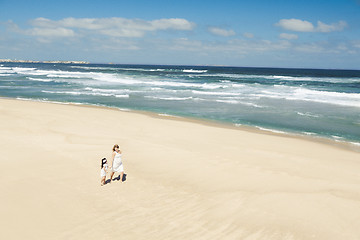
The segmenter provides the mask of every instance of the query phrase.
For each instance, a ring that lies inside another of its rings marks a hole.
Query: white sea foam
[[[3,74],[13,74],[16,72],[11,69],[13,68],[4,67],[0,67],[0,73]]]
[[[360,147],[360,142],[349,142],[349,143],[358,147]]]
[[[68,102],[52,101],[52,100],[50,101],[46,98],[36,99],[32,98],[28,98],[18,97],[16,99],[24,101],[29,101],[44,102],[49,103],[60,104],[64,105],[77,104],[82,104],[84,103]]]
[[[205,89],[224,89],[229,87],[227,85],[219,84],[210,84],[206,83],[202,85],[202,88]]]
[[[86,80],[95,80],[101,82],[105,82],[121,84],[130,85],[146,85],[160,87],[174,87],[191,88],[210,89],[215,89],[227,87],[222,84],[210,83],[195,83],[178,81],[160,80],[149,80],[149,77],[143,78],[136,78],[128,76],[125,76],[113,73],[89,72],[78,72],[54,70],[41,70],[34,68],[13,68],[14,72],[25,75],[36,76],[45,76],[49,78],[54,78],[61,79],[61,81],[69,81],[73,82],[75,78],[76,79],[80,79],[79,83],[86,83]]]
[[[316,133],[310,132],[302,132],[302,134],[312,136],[318,135]]]
[[[81,92],[69,91],[56,91],[42,90],[41,92],[45,93],[58,94],[64,94],[75,95],[79,95],[83,94]]]
[[[220,84],[200,83],[181,82],[177,81],[178,82],[172,81],[149,81],[143,80],[145,81],[134,80],[136,81],[131,81],[132,84],[137,84],[153,86],[164,87],[172,87],[191,88],[209,89],[213,89],[222,88],[222,85]]]
[[[30,72],[36,70],[36,68],[28,68],[16,67],[12,67],[13,71],[18,72]]]
[[[207,101],[209,100],[201,98],[195,97],[191,98],[195,101]]]
[[[194,99],[191,97],[166,97],[150,96],[144,96],[145,98],[149,98],[162,100],[173,101],[181,101]]]
[[[150,71],[148,69],[136,68],[119,68],[119,70],[132,71]]]
[[[74,74],[48,74],[45,76],[52,78],[71,78],[69,79],[74,78],[80,79],[86,76],[82,75],[84,76],[78,76]],[[37,74],[40,75],[44,75],[42,74]]]
[[[37,78],[27,77],[27,79],[34,81],[49,82],[51,82],[55,80],[51,79]]]
[[[115,95],[116,98],[129,98],[129,95],[128,94],[125,94],[121,95]]]
[[[180,118],[177,116],[163,113],[159,113],[161,114],[157,114],[160,116],[167,117],[173,117]]]
[[[339,136],[333,135],[331,137],[336,140],[343,140],[344,138]]]
[[[126,108],[117,108],[121,111],[131,112],[133,110]]]
[[[324,91],[312,90],[300,87],[274,86],[273,89],[266,90],[262,90],[258,93],[253,93],[252,96],[257,96],[263,98],[269,98],[290,100],[301,101],[306,101],[322,103],[338,105],[354,107],[360,107],[360,94],[356,93],[347,93]]]
[[[308,76],[310,77],[302,76],[296,76],[274,75],[253,75],[249,74],[233,73],[230,74],[226,73],[216,73],[214,74],[203,74],[202,76],[214,77],[223,78],[227,78],[233,80],[271,80],[285,81],[312,82],[320,82],[341,83],[345,83],[360,82],[360,78],[354,77],[350,78],[330,77],[320,77]]]
[[[274,75],[272,76],[263,76],[263,78],[268,79],[280,80],[291,81],[313,81],[314,79],[315,78],[307,77],[300,77],[284,76],[280,76]]]
[[[283,131],[272,129],[262,127],[256,126],[255,127],[263,131],[271,132],[275,133],[284,134],[290,134],[288,133]]]
[[[45,76],[49,78],[58,78],[66,81],[66,79],[80,79],[84,81],[84,79],[89,79],[103,81],[112,82],[116,82],[120,79],[117,78],[115,74],[108,73],[94,72],[73,72],[69,71],[51,70],[41,70],[34,68],[13,68],[14,72],[20,74],[24,75],[41,76]]]
[[[240,102],[240,104],[249,106],[257,108],[265,108],[265,106],[259,105],[254,103],[246,102]]]
[[[239,98],[228,98],[226,99],[217,99],[215,100],[216,102],[232,104],[238,104],[252,107],[259,108],[264,108],[266,107],[250,102],[246,102],[237,100],[235,100]]]
[[[181,70],[185,73],[204,73],[208,71],[209,70],[201,70],[187,69],[183,69],[185,70]]]
[[[225,103],[234,104],[238,104],[239,102],[240,101],[232,100],[222,100],[219,99],[215,100],[216,102]]]
[[[120,68],[108,67],[97,67],[81,66],[69,66],[72,68],[78,69],[93,70],[117,70]]]
[[[301,116],[312,117],[316,118],[321,117],[319,115],[308,113],[310,112],[301,113],[303,112],[296,112],[297,114]]]
[[[135,93],[142,92],[144,91],[139,91],[127,89],[103,89],[87,87],[83,90],[94,92],[101,93],[116,94],[131,93]]]
[[[218,92],[202,91],[192,90],[193,95],[194,94],[203,95],[209,95],[224,96],[239,96],[239,93],[225,92]]]
[[[158,68],[154,69],[140,68],[117,68],[117,70],[126,71],[143,72],[160,72],[171,71],[175,71],[172,69],[162,69]]]
[[[43,90],[40,92],[46,93],[57,94],[74,95],[83,95],[100,96],[104,96],[108,97],[111,96],[119,98],[129,98],[129,95],[127,94],[120,95],[116,94],[104,93],[88,92],[72,91],[53,91]]]
[[[178,90],[165,88],[151,87],[150,90],[155,92],[166,93],[177,93],[181,91],[184,92],[188,91],[186,90]]]
[[[177,71],[173,69],[158,69],[160,68],[154,69],[138,68],[117,68],[117,70],[128,71],[133,71],[137,72],[135,71],[142,72],[157,72],[172,71]]]
[[[311,101],[341,105],[347,106],[360,107],[360,94],[354,93],[344,93],[336,92],[322,91],[312,90],[301,88],[299,88],[295,90],[294,95],[295,100],[302,100]],[[291,96],[290,99],[292,98]]]

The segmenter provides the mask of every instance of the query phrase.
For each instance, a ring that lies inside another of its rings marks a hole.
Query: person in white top
[[[113,176],[115,172],[120,173],[120,181],[122,182],[123,177],[124,173],[123,162],[122,164],[121,153],[122,153],[119,147],[120,146],[116,144],[113,146],[112,163],[112,171],[111,175],[110,180],[113,180]]]
[[[101,161],[101,173],[100,171],[101,179],[101,185],[102,187],[105,183],[106,179],[106,174],[108,167],[107,160],[108,159],[104,158]]]

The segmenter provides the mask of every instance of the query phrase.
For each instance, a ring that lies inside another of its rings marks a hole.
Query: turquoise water
[[[339,141],[346,141],[360,145],[360,71],[352,70],[277,69],[273,68],[256,68],[189,66],[114,65],[104,64],[91,64],[87,65],[65,64],[21,63],[0,63],[0,96],[7,97],[46,101],[67,102],[105,106],[134,110],[142,110],[171,115],[207,119],[239,125],[247,125],[269,130],[330,138]]]

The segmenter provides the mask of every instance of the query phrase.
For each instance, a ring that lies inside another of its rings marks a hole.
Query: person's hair
[[[115,148],[119,148],[119,145],[116,144],[114,145],[112,150],[115,151]]]
[[[105,158],[104,157],[101,161],[101,170],[107,162],[107,159]]]

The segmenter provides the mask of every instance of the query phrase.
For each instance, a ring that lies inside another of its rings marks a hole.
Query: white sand
[[[201,124],[195,122],[158,118],[143,114],[100,108],[0,99],[0,183],[0,239],[166,239],[277,239],[305,239],[348,240],[360,238],[360,154],[340,147],[294,137],[278,136]],[[117,181],[100,187],[100,161],[102,157],[110,158],[112,145],[119,144],[123,153],[123,159],[127,180],[122,183]]]

